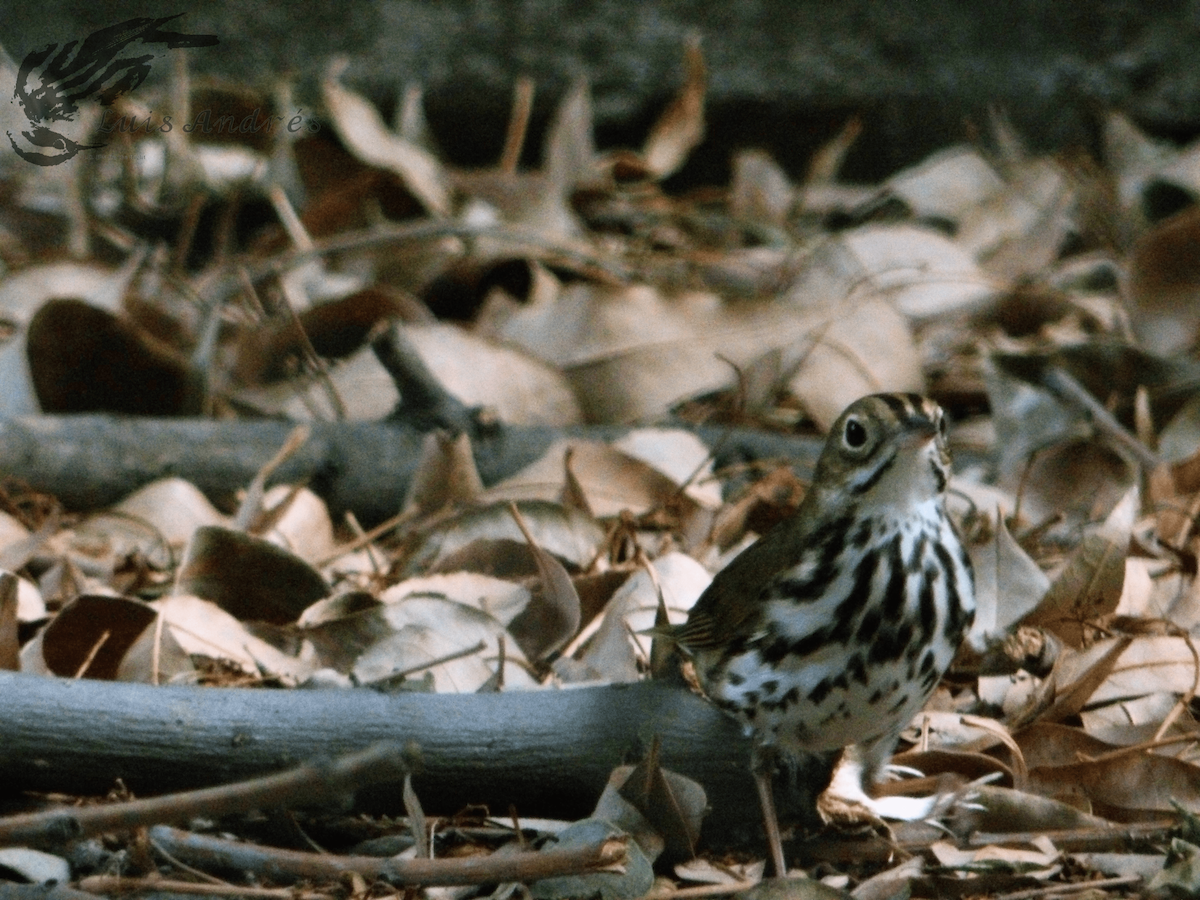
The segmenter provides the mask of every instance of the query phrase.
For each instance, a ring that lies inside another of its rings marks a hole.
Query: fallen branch
[[[408,771],[403,751],[397,745],[382,743],[329,762],[312,761],[286,772],[201,790],[97,806],[54,809],[41,812],[0,818],[0,845],[44,846],[115,831],[174,821],[182,821],[197,815],[213,817],[263,808],[286,808],[335,802],[364,786],[401,779]]]
[[[313,758],[354,752],[379,741],[420,745],[423,769],[412,780],[424,807],[432,813],[453,813],[471,803],[505,811],[514,804],[522,815],[574,818],[590,814],[614,767],[642,756],[656,734],[662,737],[662,764],[703,784],[714,811],[704,835],[740,839],[758,832],[757,804],[748,768],[749,744],[734,722],[684,687],[654,683],[492,694],[381,694],[367,690],[320,691],[166,687],[84,680],[74,681],[0,672],[0,721],[4,722],[0,767],[8,788],[94,795],[106,793],[118,778],[140,796],[205,787],[262,776]],[[404,809],[400,783],[378,785],[356,797],[359,810],[396,815]]]
[[[589,845],[443,859],[404,859],[316,854],[261,846],[203,836],[160,825],[150,829],[150,839],[174,858],[206,871],[220,870],[252,873],[262,880],[277,884],[293,883],[297,881],[326,882],[352,872],[369,879],[385,881],[397,886],[467,885],[494,882],[529,882],[544,878],[580,874],[620,864],[625,860],[626,847],[624,839],[611,838]]]
[[[0,421],[0,470],[62,500],[69,508],[88,510],[111,505],[154,479],[169,476],[183,477],[213,497],[229,497],[246,486],[285,443],[295,424],[281,421],[220,421],[197,419],[122,418],[100,415],[28,417]],[[394,424],[365,422],[313,423],[308,441],[275,471],[272,483],[306,483],[325,499],[336,516],[349,508],[368,526],[394,515],[401,508],[421,453],[423,431]],[[618,426],[570,429],[499,426],[478,429],[471,435],[476,464],[485,485],[496,483],[539,458],[554,441],[565,436],[610,441],[629,430]],[[821,443],[817,440],[743,430],[700,428],[695,433],[716,451],[718,465],[768,458],[790,458],[811,467]]]

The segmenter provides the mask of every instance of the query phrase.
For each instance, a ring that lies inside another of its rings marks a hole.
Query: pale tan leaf
[[[647,465],[613,449],[610,445],[596,442],[563,440],[555,442],[540,459],[483,492],[484,499],[534,499],[557,500],[565,486],[561,460],[568,451],[571,455],[572,472],[592,514],[601,517],[612,517],[627,509],[637,516],[659,506],[678,489],[666,476]]]
[[[1179,695],[1189,694],[1198,683],[1197,660],[1185,638],[1162,635],[1155,636],[1137,636],[1120,655],[1107,678],[1096,689],[1091,698],[1093,704],[1120,699],[1139,697],[1160,692],[1169,692]]]
[[[643,149],[643,160],[648,171],[655,177],[663,178],[677,170],[704,135],[704,105],[707,75],[698,35],[693,35],[689,39],[686,51],[687,71],[686,82],[656,123]]]
[[[151,482],[119,502],[113,510],[150,524],[174,549],[182,549],[198,527],[213,525],[228,525],[228,519],[215,508],[198,488],[181,478],[169,477]]]
[[[581,620],[580,598],[569,575],[559,561],[540,547],[525,521],[516,503],[509,501],[510,512],[526,540],[538,566],[542,590],[509,625],[510,632],[527,656],[536,661],[542,661],[566,645],[579,628]]]
[[[442,560],[460,551],[477,540],[510,540],[524,543],[524,536],[512,518],[506,502],[501,501],[465,511],[441,522],[421,536],[409,559],[407,571],[413,574],[438,568]],[[557,503],[534,500],[520,500],[518,504],[524,518],[540,547],[578,567],[586,566],[594,559],[605,537],[604,531],[594,519],[575,510],[565,508]]]
[[[1045,679],[1044,686],[1049,696],[1049,704],[1042,716],[1046,722],[1057,722],[1079,713],[1085,705],[1094,700],[1098,689],[1110,676],[1120,658],[1133,640],[1128,636],[1102,640],[1082,651],[1073,652],[1065,651],[1058,658],[1050,675]]]
[[[867,225],[844,232],[829,243],[842,245],[849,258],[838,265],[844,268],[837,280],[842,297],[871,298],[888,301],[912,321],[921,322],[943,315],[976,311],[990,304],[997,293],[997,286],[984,274],[970,254],[947,237],[935,231],[911,225]]]
[[[1156,692],[1132,699],[1122,700],[1083,710],[1080,715],[1084,731],[1090,736],[1114,746],[1124,746],[1154,741],[1162,723],[1178,704],[1179,695],[1175,692]],[[1177,722],[1169,736],[1179,729],[1181,723]]]
[[[570,386],[562,374],[517,349],[488,341],[451,324],[437,324],[398,326],[421,359],[444,388],[468,407],[484,406],[492,409],[503,423],[518,425],[549,425],[560,427],[578,424],[582,421],[580,407]]]
[[[440,164],[432,155],[390,131],[373,105],[356,93],[342,86],[339,79],[349,63],[345,59],[332,61],[321,84],[324,101],[340,138],[359,159],[370,165],[385,169],[399,176],[411,192],[435,215],[444,216],[450,212],[450,196],[447,177]]]
[[[467,572],[450,572],[406,579],[388,588],[379,597],[385,603],[398,603],[415,596],[437,596],[479,610],[506,626],[525,609],[530,600],[530,592],[526,587],[508,580]],[[321,601],[301,616],[301,623],[315,622],[314,616],[325,601]]]
[[[735,152],[732,164],[732,180],[729,203],[732,214],[741,220],[762,222],[779,227],[783,226],[795,200],[795,191],[782,167],[765,151],[752,149]]]
[[[150,603],[162,617],[174,640],[188,653],[232,662],[248,674],[258,674],[260,670],[275,673],[297,683],[312,672],[311,666],[285,654],[248,631],[242,623],[210,601],[192,595],[176,594]]]
[[[267,490],[263,498],[264,515],[273,519],[270,529],[263,535],[264,539],[288,550],[307,562],[314,565],[329,555],[336,545],[332,521],[325,502],[308,488],[296,489],[287,485],[277,485]]]
[[[467,503],[479,496],[484,488],[475,463],[469,434],[463,432],[454,437],[440,430],[425,435],[422,441],[421,455],[407,490],[403,509],[408,512],[432,513],[453,505]]]
[[[550,183],[549,188],[565,198],[576,185],[592,178],[595,156],[595,148],[593,140],[593,121],[590,90],[586,79],[579,79],[574,82],[558,108],[547,135],[543,155],[545,170]]]
[[[889,302],[869,301],[853,306],[849,313],[836,317],[804,339],[809,346],[802,352],[802,361],[788,383],[791,393],[799,399],[820,428],[826,430],[849,404],[863,395],[888,391],[924,393],[924,381],[920,357],[905,319]]]
[[[1085,633],[1085,623],[1111,614],[1119,603],[1125,579],[1125,562],[1135,514],[1138,508],[1138,491],[1134,486],[1115,507],[1102,527],[1085,537],[1035,609],[1024,620],[1024,624],[1043,627],[1053,632],[1070,646],[1080,647]]]
[[[971,546],[971,555],[975,577],[976,599],[976,617],[967,638],[971,646],[980,652],[1002,637],[1040,602],[1050,584],[1049,579],[1013,538],[1003,517],[999,515],[993,539],[986,544]]]
[[[975,208],[981,205],[992,195],[1004,189],[1004,181],[976,147],[965,145],[956,145],[932,154],[917,164],[902,170],[891,177],[885,184],[885,190],[900,198],[918,218],[936,218],[956,223],[963,219]]]
[[[20,671],[19,655],[20,646],[18,636],[18,578],[10,572],[4,571],[0,573],[0,670]]]

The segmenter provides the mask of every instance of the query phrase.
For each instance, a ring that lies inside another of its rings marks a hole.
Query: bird
[[[867,784],[881,775],[903,729],[923,707],[951,663],[974,615],[974,578],[968,554],[944,503],[950,469],[946,417],[937,402],[913,393],[879,393],[860,398],[848,406],[831,427],[808,490],[798,508],[719,571],[691,609],[686,623],[667,627],[663,633],[693,665],[699,686],[712,702],[739,720],[753,739],[751,763],[774,871],[783,878],[786,868],[771,786],[778,764],[816,753],[844,751],[855,759]]]

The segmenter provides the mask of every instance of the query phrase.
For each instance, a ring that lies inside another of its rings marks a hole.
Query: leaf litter
[[[0,668],[36,676],[256,688],[449,692],[531,691],[645,680],[653,666],[652,626],[682,620],[716,569],[800,503],[807,473],[778,458],[719,466],[694,428],[781,430],[813,443],[847,403],[866,392],[929,392],[956,416],[952,509],[972,549],[981,609],[969,642],[897,758],[922,774],[881,786],[887,793],[931,792],[953,799],[937,833],[920,823],[895,824],[885,854],[866,836],[852,865],[835,836],[810,835],[799,843],[827,885],[863,897],[1051,889],[1194,891],[1200,807],[1197,515],[1200,505],[1196,207],[1155,218],[1147,198],[1165,183],[1196,199],[1195,148],[1163,145],[1114,113],[1106,122],[1103,160],[1034,156],[999,114],[975,144],[950,147],[872,187],[842,182],[838,167],[862,126],[852,119],[796,185],[764,150],[738,150],[729,189],[673,194],[662,186],[704,139],[705,64],[699,41],[688,41],[680,88],[638,150],[596,148],[588,83],[577,80],[557,107],[537,170],[520,169],[534,85],[519,84],[507,142],[496,167],[467,172],[442,162],[423,125],[419,87],[409,90],[395,129],[332,62],[322,85],[323,115],[334,133],[220,145],[180,134],[130,134],[72,176],[93,234],[81,242],[76,209],[67,246],[44,259],[18,224],[21,204],[58,208],[59,173],[9,172],[14,208],[0,210],[3,411],[10,416],[66,412],[385,421],[416,414],[428,433],[402,508],[385,524],[332,516],[318,484],[280,482],[272,472],[312,437],[301,430],[237,497],[209,495],[181,476],[150,481],[112,507],[68,512],[27,485],[0,484]],[[762,877],[754,852],[707,850],[704,786],[671,770],[650,722],[641,763],[616,769],[591,818],[557,830],[559,850],[626,841],[623,871],[530,875],[532,896],[671,896],[661,876],[740,889]],[[472,857],[512,838],[546,840],[487,815],[427,816],[409,777],[405,821],[375,823],[378,834],[411,828],[436,855]],[[503,478],[481,479],[471,435],[523,426],[552,429],[549,447]],[[246,240],[235,226],[248,198],[267,204],[277,218]],[[152,225],[185,221],[165,243],[131,224],[130,209]],[[620,437],[590,435],[587,426],[629,426]],[[218,223],[200,242],[200,211]]]

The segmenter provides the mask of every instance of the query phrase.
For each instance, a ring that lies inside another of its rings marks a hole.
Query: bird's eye
[[[855,418],[851,418],[846,421],[844,432],[844,441],[846,446],[851,449],[859,449],[863,447],[867,440],[867,432],[865,427],[859,419]]]

